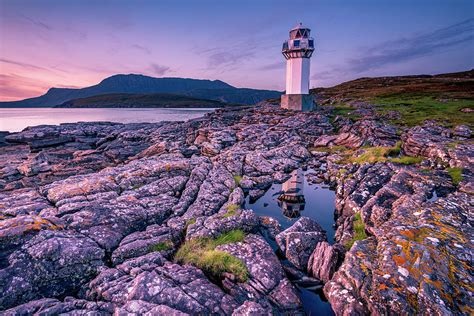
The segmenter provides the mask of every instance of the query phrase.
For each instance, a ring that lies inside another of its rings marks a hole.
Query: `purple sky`
[[[159,77],[184,77],[222,80],[234,86],[284,90],[284,59],[280,52],[281,44],[288,36],[288,30],[301,21],[312,30],[317,52],[313,53],[311,86],[330,86],[353,78],[373,76],[449,72],[466,70],[474,67],[474,1],[402,0],[345,1],[251,0],[128,1],[120,0],[0,0],[0,101],[14,100],[41,95],[51,87],[81,87],[96,84],[104,78],[117,73],[138,73]]]

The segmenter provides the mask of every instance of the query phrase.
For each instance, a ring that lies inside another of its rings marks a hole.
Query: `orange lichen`
[[[385,290],[389,288],[386,284],[382,283],[381,282],[378,286],[378,290],[383,291],[381,290]]]
[[[406,261],[406,259],[404,257],[396,255],[395,254],[392,258],[397,265],[400,266],[404,265]]]

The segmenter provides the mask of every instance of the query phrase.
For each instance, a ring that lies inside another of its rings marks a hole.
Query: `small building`
[[[286,74],[286,94],[282,95],[281,100],[281,107],[288,109],[299,111],[309,111],[313,110],[315,106],[313,97],[309,93],[310,59],[314,50],[314,39],[310,37],[310,29],[305,27],[300,23],[289,32],[290,38],[283,43],[282,53],[287,61]]]

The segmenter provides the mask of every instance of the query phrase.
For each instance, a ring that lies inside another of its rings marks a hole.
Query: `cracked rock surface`
[[[30,127],[19,133],[3,133],[0,154],[0,313],[9,315],[26,314],[92,314],[96,315],[149,314],[183,315],[190,314],[247,315],[291,314],[303,311],[297,284],[309,283],[322,287],[336,315],[387,314],[472,314],[473,310],[473,180],[471,131],[466,125],[449,129],[429,123],[401,131],[368,118],[355,123],[341,117],[331,120],[321,112],[304,113],[290,112],[267,103],[253,107],[220,109],[203,117],[185,122],[173,122],[124,124],[99,122]],[[336,232],[334,244],[328,244],[326,232],[312,219],[303,216],[291,227],[283,231],[275,218],[257,216],[253,210],[244,207],[245,196],[257,200],[275,183],[287,180],[291,171],[308,166],[315,170],[310,181],[326,183],[336,189]],[[175,262],[174,255],[184,242],[199,238],[213,239],[232,230],[240,230],[246,234],[242,241],[220,245],[216,248],[240,260],[248,270],[248,280],[240,282],[229,272],[217,278],[194,266]],[[400,140],[403,155],[422,157],[419,165],[404,165],[386,161],[374,163],[345,163],[337,152],[311,150],[316,147],[362,150],[368,146],[394,146]],[[462,177],[454,182],[447,168],[460,168]],[[358,237],[357,227],[363,227],[363,239]],[[296,276],[302,283],[293,282]]]

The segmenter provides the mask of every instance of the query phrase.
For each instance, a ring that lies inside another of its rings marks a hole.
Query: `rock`
[[[170,229],[169,227],[157,225],[151,225],[147,227],[145,231],[137,232],[131,234],[122,239],[117,249],[112,254],[112,263],[115,265],[119,264],[128,259],[141,256],[154,251],[160,251],[165,256],[170,256],[175,249],[179,241],[181,231]]]
[[[128,260],[114,268],[103,270],[95,279],[90,282],[87,297],[92,300],[99,300],[113,303],[127,310],[133,307],[130,302],[141,301],[156,305],[164,305],[175,310],[189,314],[206,313],[229,314],[237,307],[237,303],[232,297],[225,293],[218,287],[210,282],[200,270],[188,265],[182,266],[169,262],[157,251],[143,256]],[[140,303],[139,309],[151,306]]]
[[[306,270],[310,256],[317,244],[323,241],[326,241],[326,233],[318,223],[307,217],[302,217],[289,228],[278,234],[276,238],[277,243],[286,258],[300,270]]]
[[[317,244],[316,247],[310,257],[308,263],[308,274],[326,283],[331,280],[334,273],[343,261],[344,249],[340,244],[331,245],[324,241]]]
[[[0,299],[0,308],[4,309],[43,297],[54,297],[80,290],[104,265],[104,251],[92,240],[76,233],[46,230],[42,230],[36,236],[29,240],[21,247],[8,256],[8,265],[0,270],[0,288],[2,295]]]
[[[214,238],[226,232],[238,229],[248,233],[255,232],[257,231],[259,224],[258,218],[252,210],[233,209],[230,211],[224,208],[221,212],[206,218],[202,217],[197,219],[195,223],[188,226],[186,234],[186,240],[202,237]]]
[[[19,133],[0,134],[0,311],[12,307],[11,314],[182,314],[292,314],[301,312],[301,303],[295,285],[317,291],[325,283],[325,292],[336,314],[469,314],[471,304],[472,262],[472,237],[473,150],[470,127],[464,125],[449,129],[434,122],[399,130],[387,123],[388,118],[395,119],[400,113],[377,114],[373,105],[335,94],[323,102],[348,102],[362,119],[355,122],[341,115],[329,122],[330,108],[302,113],[288,111],[266,102],[256,106],[220,109],[201,118],[183,122],[117,124],[102,122],[30,127]],[[308,167],[316,171],[307,178],[310,183],[324,182],[336,188],[336,245],[329,245],[321,227],[304,217],[283,233],[276,219],[258,217],[244,205],[245,194],[257,199],[275,183],[283,183],[294,169]],[[233,229],[243,229],[248,235],[244,241],[220,246],[218,250],[225,251],[241,260],[249,270],[249,281],[239,283],[231,273],[223,273],[221,279],[208,276],[195,267],[173,263],[171,259],[184,240],[199,237],[213,237]],[[390,162],[341,165],[341,155],[307,150],[313,145],[358,148],[362,146],[393,146],[401,137],[403,155],[423,157],[423,164],[405,165]],[[460,167],[462,178],[455,186],[446,167]],[[276,248],[274,238],[286,257],[283,268],[272,247]],[[341,264],[342,245],[348,246],[354,243]]]
[[[249,272],[249,280],[245,283],[236,283],[230,279],[224,279],[223,285],[232,295],[240,300],[245,300],[266,299],[279,310],[288,312],[297,310],[302,306],[296,290],[286,277],[279,261],[272,249],[264,239],[260,236],[251,234],[247,236],[243,242],[223,245],[216,248],[219,250],[225,251],[243,261]]]
[[[231,314],[234,316],[243,316],[260,315],[264,316],[265,315],[269,316],[274,314],[273,313],[272,308],[266,304],[265,303],[263,307],[261,304],[251,301],[246,301]]]
[[[455,127],[453,133],[456,136],[466,138],[470,138],[472,134],[472,132],[470,128],[468,126],[464,125],[459,125]]]
[[[10,316],[17,315],[64,315],[62,314],[79,315],[89,314],[98,315],[111,315],[114,311],[114,305],[109,303],[101,302],[95,302],[77,299],[70,297],[66,297],[63,302],[52,298],[45,298],[29,302],[15,307],[5,311],[1,314]]]
[[[139,300],[133,300],[126,303],[126,304],[120,307],[116,308],[115,313],[117,315],[159,315],[182,316],[190,315],[179,311],[179,310],[166,306],[167,305],[149,303],[145,301]]]

